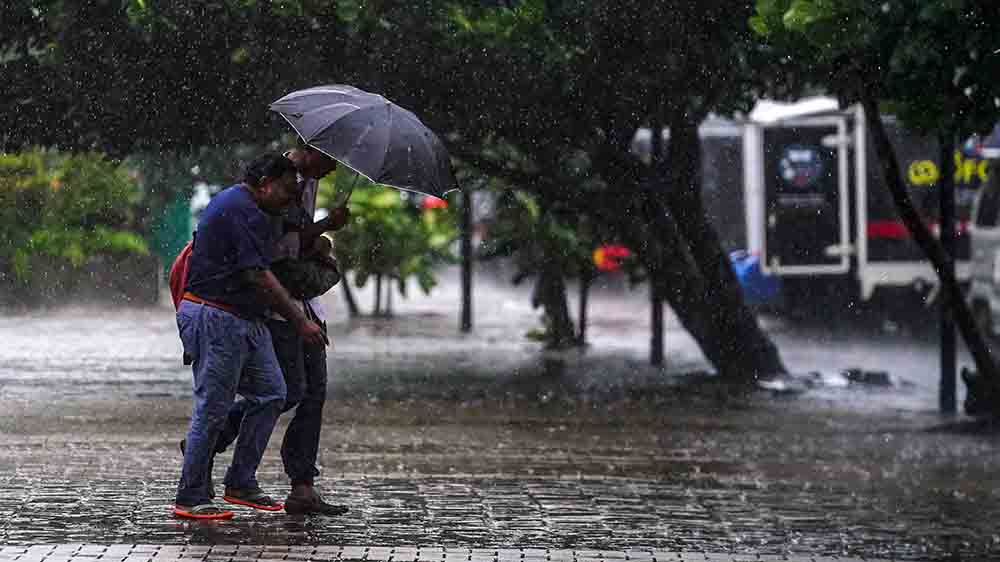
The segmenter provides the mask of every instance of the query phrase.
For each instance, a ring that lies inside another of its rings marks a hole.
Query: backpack
[[[193,237],[183,248],[176,257],[170,269],[168,280],[170,290],[175,309],[178,309],[183,298],[185,290],[189,261],[193,246],[194,240]]]

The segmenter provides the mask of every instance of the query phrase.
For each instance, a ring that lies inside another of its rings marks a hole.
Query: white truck
[[[757,257],[764,273],[781,279],[783,303],[791,309],[800,305],[853,307],[876,298],[905,307],[916,301],[932,302],[937,286],[937,276],[897,214],[888,188],[884,183],[860,106],[841,108],[833,98],[815,97],[788,104],[761,100],[746,118],[732,120],[712,116],[700,125],[702,189],[705,210],[718,231],[725,251],[744,250]],[[940,156],[937,141],[906,130],[891,116],[882,116],[912,199],[933,230],[938,230]],[[969,281],[969,220],[972,203],[990,171],[986,160],[965,156],[957,149],[954,157],[958,279]],[[652,138],[649,129],[638,129],[630,151],[647,161]],[[663,147],[669,142],[669,130],[663,130]]]
[[[849,305],[867,301],[880,294],[899,296],[901,290],[925,298],[932,297],[937,277],[896,212],[873,149],[860,105],[841,109],[833,98],[813,98],[790,104],[760,101],[743,124],[743,160],[744,198],[748,251],[759,256],[764,272],[781,278],[786,305],[838,296]],[[883,120],[890,136],[912,199],[932,228],[937,231],[940,167],[937,141],[906,131],[892,117],[884,116]],[[985,160],[966,158],[958,151],[954,154],[957,246],[957,276],[965,282],[970,276],[968,223],[970,210],[979,186],[987,179],[989,169]]]

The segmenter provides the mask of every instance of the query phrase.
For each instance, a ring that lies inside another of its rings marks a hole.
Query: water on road
[[[804,325],[765,319],[789,367],[816,382],[805,394],[735,391],[700,373],[709,369],[689,336],[669,316],[666,366],[648,366],[648,309],[643,293],[597,292],[591,310],[590,349],[550,354],[522,335],[538,323],[525,292],[482,281],[477,292],[475,333],[458,334],[457,293],[448,279],[433,296],[396,303],[397,318],[349,321],[332,298],[331,388],[321,449],[322,485],[332,500],[349,505],[350,516],[315,520],[241,511],[235,521],[213,525],[178,522],[167,515],[179,469],[177,445],[189,415],[190,373],[182,364],[171,308],[115,309],[85,306],[7,315],[0,320],[0,403],[0,542],[18,545],[41,542],[288,544],[439,544],[565,548],[643,547],[705,552],[792,553],[933,559],[957,553],[976,560],[995,555],[1000,545],[995,523],[1000,515],[1000,453],[992,427],[936,415],[937,355],[932,338],[870,326]],[[262,484],[280,496],[287,488],[276,450],[287,419],[277,429],[260,472]],[[890,373],[890,385],[848,383],[839,373],[850,366]]]

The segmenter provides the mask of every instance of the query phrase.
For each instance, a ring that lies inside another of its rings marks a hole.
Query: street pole
[[[461,192],[461,268],[461,287],[462,299],[460,329],[461,333],[470,333],[472,328],[472,255],[473,251],[472,238],[472,194],[469,190]]]
[[[664,362],[664,346],[663,307],[663,299],[659,293],[657,281],[651,277],[650,281],[651,315],[651,346],[650,363],[654,366],[661,366]]]
[[[651,314],[651,334],[650,361],[652,365],[657,366],[663,365],[664,357],[663,298],[658,289],[659,271],[649,271]],[[660,164],[662,156],[662,125],[657,119],[651,123],[650,166],[649,173],[651,174],[649,183],[650,189],[645,196],[649,197],[656,197],[661,195],[655,190],[663,189]]]
[[[954,154],[955,148],[954,135],[948,134],[939,136],[941,171],[939,183],[939,237],[946,256],[945,266],[953,277],[955,273],[956,251],[954,179]],[[941,413],[954,414],[957,409],[956,386],[956,334],[951,301],[947,290],[939,290],[941,301],[940,334],[940,369],[941,373],[939,403]]]

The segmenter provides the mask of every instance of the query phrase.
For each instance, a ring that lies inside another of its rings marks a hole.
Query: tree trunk
[[[655,184],[650,186],[648,214],[662,245],[678,244],[674,262],[660,266],[671,274],[664,276],[663,293],[684,326],[698,342],[703,352],[724,378],[747,380],[787,372],[776,347],[760,327],[744,301],[738,282],[722,249],[720,239],[704,213],[700,185],[700,142],[697,132],[697,123],[689,117],[680,115],[671,120],[665,185],[662,171]]]
[[[938,240],[934,238],[917,211],[901,178],[899,164],[881,120],[877,100],[873,94],[866,91],[860,94],[866,120],[881,167],[882,177],[889,189],[900,217],[921,249],[931,262],[938,275],[941,285],[941,293],[947,297],[952,309],[952,316],[972,356],[979,374],[984,378],[993,392],[1000,392],[1000,386],[995,365],[981,333],[976,325],[954,272],[947,265],[950,258]]]
[[[560,270],[550,267],[543,267],[538,276],[535,288],[535,305],[543,307],[546,324],[546,337],[547,347],[557,349],[569,347],[575,342],[575,328],[569,313],[569,309],[564,278]]]
[[[348,311],[349,318],[353,319],[358,317],[360,315],[359,310],[348,281],[345,275],[341,281],[341,285]]]
[[[956,245],[955,224],[954,165],[953,156],[955,149],[954,134],[939,135],[940,161],[941,176],[939,183],[939,238],[947,258],[946,265],[950,275],[955,276],[955,265]],[[942,291],[940,295],[940,379],[939,408],[944,413],[956,413],[956,335],[952,312],[953,306],[947,293]]]
[[[392,278],[389,278],[385,284],[385,305],[384,316],[391,317],[393,313],[392,309],[393,293],[393,287]]]
[[[382,274],[376,274],[375,278],[373,316],[377,316],[381,314],[382,281]]]
[[[472,236],[473,222],[471,201],[472,197],[471,191],[462,191],[461,228],[461,309],[460,330],[463,334],[470,332],[472,328],[472,274],[473,252]]]
[[[654,366],[662,366],[664,363],[664,316],[663,311],[664,303],[661,294],[660,285],[656,280],[651,278],[649,283],[651,315],[650,319],[651,325],[650,338],[650,364]]]
[[[650,319],[650,364],[654,366],[661,366],[664,362],[664,333],[663,294],[660,290],[660,268],[648,270],[650,277],[649,282],[651,314]],[[653,186],[657,183],[657,176],[663,168],[661,164],[663,159],[662,148],[663,129],[660,120],[654,119],[651,124],[650,160],[649,173]]]
[[[586,334],[588,319],[587,319],[589,295],[590,286],[592,279],[591,274],[585,273],[580,277],[579,298],[578,330],[577,341],[578,345],[582,346],[586,346]]]

